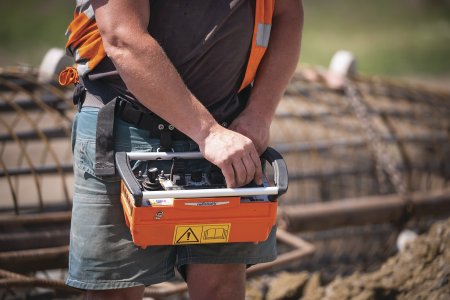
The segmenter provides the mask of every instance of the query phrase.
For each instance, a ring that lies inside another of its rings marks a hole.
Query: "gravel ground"
[[[321,278],[319,273],[299,272],[301,273],[282,272],[273,277],[262,277],[248,282],[247,289],[247,299],[282,300],[293,299],[312,300],[327,299],[331,300],[354,299],[358,300],[399,299],[416,299],[445,300],[450,299],[450,219],[433,224],[427,234],[420,235],[412,242],[406,245],[405,249],[389,259],[376,271],[369,273],[355,273],[347,277],[337,277],[326,285],[321,285]]]

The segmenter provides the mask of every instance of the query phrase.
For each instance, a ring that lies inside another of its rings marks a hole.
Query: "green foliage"
[[[0,27],[0,65],[15,65],[19,63],[24,63],[34,65],[38,65],[48,49],[52,47],[56,47],[63,48],[65,44],[65,30],[72,17],[75,1],[47,0],[43,1],[29,0],[2,0],[0,6],[0,17],[2,25]]]
[[[340,49],[350,50],[357,56],[359,63],[358,69],[363,73],[387,75],[438,75],[450,73],[450,11],[449,2],[444,0],[379,0],[375,1],[359,0],[304,0],[305,12],[305,23],[301,62],[310,64],[327,66],[334,52]],[[1,0],[0,11],[1,24],[0,29],[0,65],[15,65],[19,63],[38,65],[47,50],[52,47],[63,48],[66,40],[64,33],[72,17],[75,0],[48,0],[44,1],[28,0]]]
[[[351,51],[357,56],[359,63],[358,69],[363,73],[398,75],[437,75],[450,73],[450,8],[448,2],[440,1],[400,0],[396,1],[386,0],[371,1],[355,0],[341,0],[337,1],[315,0],[313,1],[304,1],[305,11],[305,23],[302,50],[302,62],[327,66],[333,53],[342,48]]]

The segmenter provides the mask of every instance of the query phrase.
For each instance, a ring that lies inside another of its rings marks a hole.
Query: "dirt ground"
[[[288,300],[292,299],[311,300],[327,299],[332,300],[354,299],[359,300],[398,299],[412,299],[445,300],[450,299],[450,218],[445,221],[438,222],[432,226],[427,234],[418,236],[415,240],[406,245],[405,249],[389,259],[377,271],[362,274],[357,272],[347,277],[338,277],[326,285],[322,285],[320,274],[304,272],[296,273],[283,272],[272,278],[266,277],[249,281],[247,288],[247,299],[257,300],[261,299],[270,300]]]

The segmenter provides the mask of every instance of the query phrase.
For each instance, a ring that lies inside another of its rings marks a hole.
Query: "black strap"
[[[72,100],[73,100],[73,104],[77,106],[78,111],[80,111],[81,107],[83,104],[86,97],[86,90],[83,84],[79,83],[78,82],[75,86],[75,87]]]
[[[97,122],[96,133],[96,151],[95,174],[98,176],[110,176],[115,175],[114,146],[114,119],[117,103],[117,98],[115,98],[99,110]]]
[[[173,151],[172,146],[172,133],[167,129],[165,128],[161,130],[160,135],[160,147],[159,151],[164,152],[169,152]]]

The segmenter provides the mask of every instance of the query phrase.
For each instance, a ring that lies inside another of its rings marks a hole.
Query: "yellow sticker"
[[[173,244],[196,244],[201,243],[202,226],[190,225],[179,225],[175,227],[174,239]]]
[[[217,243],[227,243],[229,236],[231,224],[197,224],[195,225],[178,225],[175,227],[173,243],[178,245],[187,244],[194,244]]]

